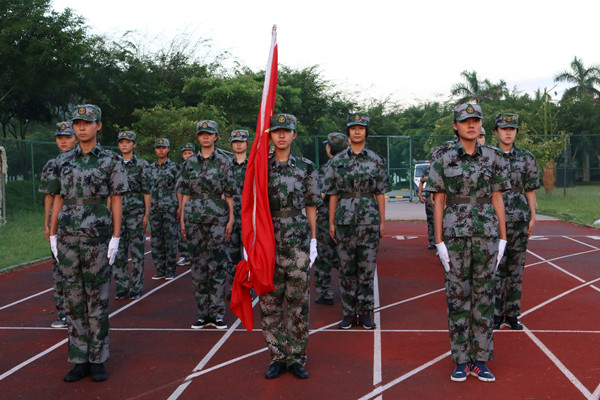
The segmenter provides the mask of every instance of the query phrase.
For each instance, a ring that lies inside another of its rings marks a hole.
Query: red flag
[[[250,288],[254,288],[258,295],[263,295],[274,290],[273,280],[275,261],[275,244],[272,220],[269,206],[268,185],[269,134],[270,122],[274,109],[278,71],[276,28],[274,24],[272,34],[272,42],[266,72],[260,109],[257,123],[256,136],[251,149],[248,161],[242,198],[241,222],[242,226],[242,241],[248,255],[248,261],[243,260],[237,265],[232,290],[230,307],[232,312],[239,317],[244,326],[248,331],[252,331],[254,324]]]

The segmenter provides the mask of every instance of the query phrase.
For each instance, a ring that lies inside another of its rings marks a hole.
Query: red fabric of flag
[[[272,220],[269,206],[268,185],[269,134],[270,122],[274,109],[278,71],[278,65],[276,31],[276,26],[273,26],[272,40],[257,125],[256,136],[249,155],[242,198],[241,222],[242,226],[242,240],[248,256],[248,260],[243,260],[237,265],[232,290],[230,309],[237,316],[248,331],[252,331],[254,324],[250,287],[254,289],[259,296],[274,291],[273,279],[275,262],[275,244]]]

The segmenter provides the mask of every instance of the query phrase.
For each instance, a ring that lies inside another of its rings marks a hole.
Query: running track
[[[426,250],[425,222],[387,222],[379,253],[376,286],[376,330],[370,332],[358,327],[344,332],[335,326],[342,316],[335,285],[335,306],[316,305],[312,291],[307,369],[310,374],[309,380],[298,380],[288,373],[273,381],[263,379],[269,360],[260,329],[248,334],[230,312],[226,316],[229,330],[190,330],[196,314],[188,268],[177,267],[177,279],[169,282],[149,280],[154,271],[150,257],[146,255],[145,294],[140,300],[111,300],[111,358],[107,365],[109,380],[95,384],[89,378],[67,385],[61,378],[71,367],[66,358],[66,331],[48,327],[55,317],[51,287],[51,265],[47,262],[0,275],[0,398],[9,399],[365,399],[600,399],[600,231],[555,221],[540,221],[530,243],[524,282],[522,321],[527,329],[518,333],[504,328],[495,333],[495,360],[487,363],[497,379],[495,383],[484,383],[471,376],[463,383],[450,382],[453,365],[450,359],[442,268],[433,250]],[[255,320],[260,328],[258,310],[255,306]]]

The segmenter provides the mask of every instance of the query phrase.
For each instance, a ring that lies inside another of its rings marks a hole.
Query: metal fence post
[[[35,180],[35,172],[34,157],[33,142],[30,143],[31,153],[31,170],[32,184],[33,194],[34,204],[38,203],[37,202],[37,194]]]

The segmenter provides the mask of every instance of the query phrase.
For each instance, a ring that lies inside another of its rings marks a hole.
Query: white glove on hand
[[[313,265],[318,255],[317,248],[317,242],[316,237],[315,239],[311,239],[310,244],[310,252],[309,259],[310,257],[310,262],[309,269]]]
[[[442,243],[436,244],[437,251],[442,264],[443,265],[446,272],[449,272],[450,268],[449,259],[449,255],[446,247],[444,242],[440,242]]]
[[[109,259],[109,265],[113,265],[114,262],[116,257],[119,245],[120,238],[116,238],[112,237],[109,243],[108,249],[108,253],[107,255]]]
[[[504,254],[507,242],[508,241],[500,239],[499,241],[498,250],[497,260],[496,262],[495,269],[496,271]]]
[[[58,259],[57,240],[57,239],[56,235],[52,236],[49,236],[50,245],[51,251],[57,261]]]
[[[246,248],[242,246],[243,254],[243,259],[246,261],[248,261],[248,255],[245,249]]]

